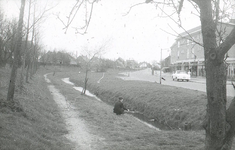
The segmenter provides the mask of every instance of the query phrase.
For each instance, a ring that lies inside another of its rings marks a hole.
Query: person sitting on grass
[[[119,97],[119,101],[115,103],[114,107],[113,112],[117,114],[115,115],[119,115],[124,114],[124,110],[130,111],[124,107],[123,102],[123,98],[121,97]]]

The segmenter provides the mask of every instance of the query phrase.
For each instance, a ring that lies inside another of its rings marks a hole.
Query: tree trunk
[[[85,76],[84,87],[82,93],[83,94],[87,93],[86,92],[88,79],[88,68],[86,68],[86,72]]]
[[[207,119],[205,128],[206,132],[206,150],[221,150],[222,146],[223,146],[223,142],[226,136],[226,130],[227,125],[226,120],[226,73],[226,67],[224,63],[221,64],[215,67],[215,63],[207,61],[206,70],[207,74],[206,75],[207,96],[207,100],[208,102],[207,109],[207,114],[206,119]]]
[[[26,39],[24,45],[23,61],[22,59],[23,64],[21,70],[20,86],[20,91],[22,94],[24,81],[25,71],[25,62],[27,58],[25,57],[29,56],[27,54],[29,53],[28,44],[29,28],[30,21],[31,7],[31,0],[29,2],[28,17],[26,32]],[[27,80],[26,78],[26,82],[28,82]]]
[[[21,5],[19,19],[17,31],[17,37],[16,35],[17,40],[15,41],[18,43],[14,45],[16,45],[14,49],[14,56],[13,65],[11,73],[9,86],[8,89],[7,99],[8,101],[12,101],[13,102],[15,88],[15,84],[17,73],[18,64],[19,60],[19,56],[22,43],[22,36],[23,20],[24,14],[25,0],[21,0]]]
[[[212,9],[211,0],[201,0],[198,4],[200,8],[200,14],[202,34],[203,38],[204,54],[205,58],[206,80],[207,103],[207,108],[206,119],[204,123],[204,127],[206,132],[205,146],[205,150],[231,150],[232,143],[234,134],[234,124],[233,127],[235,116],[231,119],[230,123],[228,117],[235,113],[235,106],[229,105],[232,107],[226,112],[227,94],[226,96],[227,67],[224,61],[224,54],[220,52],[224,51],[223,47],[218,47],[216,40],[216,31],[217,25],[214,21],[212,15]]]
[[[28,79],[29,75],[30,65],[31,67],[31,62],[30,58],[27,59],[29,59],[28,62],[26,74],[26,83],[29,83]],[[29,57],[31,56],[27,56]]]

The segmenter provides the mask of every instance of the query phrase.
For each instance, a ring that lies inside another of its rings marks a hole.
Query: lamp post
[[[162,50],[170,50],[167,48],[163,49],[161,49],[160,62],[160,83],[161,85],[162,76],[161,78],[162,74]]]
[[[161,76],[162,64],[162,50],[161,48],[161,52],[160,63],[160,85],[161,83]]]

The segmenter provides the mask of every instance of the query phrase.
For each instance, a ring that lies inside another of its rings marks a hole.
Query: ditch
[[[156,130],[169,130],[173,129],[171,127],[161,123],[156,119],[152,119],[147,117],[140,113],[135,111],[129,111],[131,112],[126,112],[126,113],[131,115],[137,119],[137,120],[141,122],[147,126]],[[61,80],[66,83],[74,86],[73,88],[79,91],[80,92],[82,92],[83,88],[81,87],[76,87],[75,84],[69,81],[69,78],[65,78],[61,79]],[[86,91],[86,95],[92,97],[94,97],[96,100],[104,102],[95,95],[91,93],[87,90]]]

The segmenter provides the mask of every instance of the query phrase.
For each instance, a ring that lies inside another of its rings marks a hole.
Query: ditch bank
[[[146,117],[142,114],[138,112],[134,111],[128,111],[125,113],[133,115],[139,122],[141,122],[149,127],[154,129],[158,131],[160,130],[158,129],[163,130],[169,129],[167,130],[171,129],[170,128],[166,126],[161,124],[154,119],[150,119]],[[82,87],[78,87],[73,83],[69,81],[69,78],[63,78],[62,81],[66,83],[74,86],[75,87],[72,87],[80,92],[83,92],[83,88]],[[91,93],[87,90],[86,91],[86,95],[92,97],[94,97],[96,100],[104,102],[105,101],[103,101],[93,94]]]
[[[48,84],[48,88],[52,95],[54,100],[60,109],[61,110],[61,114],[65,121],[68,132],[68,133],[66,136],[66,138],[74,143],[74,145],[73,149],[85,149],[87,150],[96,149],[95,145],[93,141],[97,141],[98,138],[90,134],[88,129],[85,124],[83,120],[79,118],[78,111],[74,111],[73,106],[68,107],[70,104],[67,102],[65,97],[60,93],[58,89],[56,89],[54,85],[50,84],[51,82],[47,77],[48,73],[44,75],[46,81]]]
[[[127,108],[131,110],[131,112],[130,113],[137,118],[162,130],[198,130],[202,129],[201,126],[201,122],[203,121],[204,115],[199,114],[195,114],[200,118],[196,118],[190,119],[192,118],[187,118],[187,112],[182,111],[182,109],[169,106],[170,110],[160,111],[164,108],[159,109],[154,105],[149,104],[145,101],[135,101],[135,99],[140,96],[139,95],[135,95],[136,97],[135,97],[128,95],[124,92],[121,91],[123,90],[117,91],[112,91],[112,88],[107,88],[107,86],[103,86],[102,84],[92,84],[93,82],[88,84],[88,90],[104,102],[112,106],[113,106],[120,96],[124,97],[124,104]],[[74,79],[70,79],[70,81],[76,85],[81,87],[84,85],[83,81],[79,81]],[[197,112],[202,114],[205,112]],[[165,107],[166,110],[168,108],[166,107]],[[134,82],[136,81],[131,81]]]

